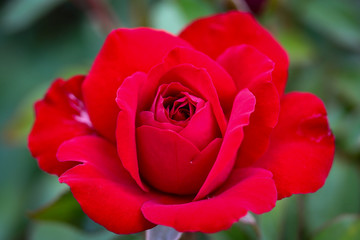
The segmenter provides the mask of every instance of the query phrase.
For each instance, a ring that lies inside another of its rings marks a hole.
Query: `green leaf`
[[[292,27],[282,28],[277,34],[277,38],[281,44],[286,50],[291,60],[291,64],[294,65],[307,64],[311,63],[314,57],[314,48],[309,38],[296,26],[290,26]]]
[[[311,239],[315,240],[356,240],[360,239],[360,216],[358,215],[344,215],[334,220],[329,223]]]
[[[262,240],[290,239],[296,239],[297,235],[297,228],[298,224],[297,219],[297,207],[296,196],[291,196],[293,197],[283,199],[277,202],[275,208],[269,212],[261,215],[258,217],[258,221],[261,231]]]
[[[346,0],[342,1],[334,0],[312,0],[310,1],[292,1],[296,3],[293,7],[299,17],[310,27],[325,35],[330,39],[344,47],[359,51],[360,51],[360,33],[359,29],[360,17],[358,10],[360,6],[358,1],[354,1]]]
[[[197,18],[210,15],[216,13],[216,11],[212,5],[208,2],[203,0],[199,0],[195,1],[191,0],[178,0],[177,2],[181,9],[187,21],[191,21]]]
[[[30,240],[65,240],[63,239],[70,240],[109,240],[114,239],[117,235],[113,233],[107,231],[103,231],[95,233],[88,234],[81,231],[68,225],[62,223],[48,222],[44,222],[40,221],[40,222],[34,224],[30,232]],[[118,239],[123,239],[122,237]],[[134,239],[136,238],[131,238]]]
[[[211,235],[211,239],[218,240],[229,240],[233,239],[242,240],[252,240],[259,239],[260,235],[260,230],[258,226],[255,221],[255,218],[251,215],[246,215],[246,219],[240,219],[240,221],[239,222],[234,224],[229,230],[219,232]]]
[[[80,227],[85,216],[80,206],[76,200],[75,200],[70,191],[67,192],[60,196],[59,198],[49,205],[37,211],[33,212],[29,214],[31,218],[37,220],[52,221],[56,221],[61,222]]]
[[[317,193],[306,195],[306,205],[305,214],[307,228],[312,232],[320,227],[325,223],[338,216],[345,213],[360,212],[360,178],[358,170],[352,165],[348,164],[342,159],[336,157],[333,167],[323,188],[321,188]]]
[[[1,25],[9,32],[15,32],[23,29],[27,27],[40,18],[65,1],[66,0],[11,0],[2,10]]]

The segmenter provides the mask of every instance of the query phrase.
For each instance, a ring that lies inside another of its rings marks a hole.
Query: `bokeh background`
[[[89,69],[107,34],[113,28],[147,26],[164,29],[175,34],[195,18],[232,9],[250,9],[261,23],[266,26],[288,51],[291,62],[287,91],[306,91],[315,93],[323,99],[328,111],[330,123],[336,138],[336,155],[333,167],[325,186],[315,194],[294,196],[280,201],[272,212],[257,217],[257,225],[236,224],[230,230],[211,235],[197,234],[196,239],[285,239],[316,239],[337,240],[360,239],[360,25],[360,0],[248,0],[248,4],[238,0],[117,0],[108,1],[94,0],[0,0],[0,7],[0,206],[0,240],[25,239],[37,240],[60,239],[74,240],[81,239],[143,239],[143,234],[119,236],[109,232],[86,217],[68,191],[67,185],[57,183],[57,178],[40,171],[27,150],[27,137],[33,121],[33,104],[36,99],[40,99],[51,82],[58,77],[67,78],[75,74],[86,74]]]

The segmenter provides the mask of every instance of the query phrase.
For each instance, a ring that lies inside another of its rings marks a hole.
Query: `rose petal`
[[[36,117],[35,122],[28,139],[29,144],[29,148],[33,156],[36,158],[41,169],[49,173],[59,175],[76,164],[70,162],[64,163],[58,162],[55,155],[58,148],[61,143],[67,140],[77,136],[89,134],[92,133],[91,124],[86,116],[86,112],[82,104],[81,85],[85,76],[77,76],[65,81],[60,79],[54,82],[46,94],[43,100],[38,101],[35,106]]]
[[[271,133],[277,122],[280,109],[279,98],[276,88],[271,82],[264,82],[255,87],[252,92],[256,98],[256,104],[254,113],[251,116],[249,125],[244,128],[244,139],[241,145],[237,156],[236,165],[238,167],[243,166],[241,167],[249,166],[261,157],[266,151],[268,149]],[[269,77],[263,76],[265,80]]]
[[[144,85],[143,89],[144,91],[141,96],[139,100],[139,109],[145,110],[150,108],[149,99],[154,99],[156,92],[157,88],[162,84],[173,82],[177,82],[181,83],[185,87],[191,89],[197,97],[199,97],[209,102],[212,108],[220,129],[223,135],[225,132],[227,123],[222,109],[215,89],[211,78],[205,69],[200,69],[190,64],[181,64],[174,67],[166,63],[163,63],[154,68],[153,68],[149,74],[148,78]]]
[[[69,185],[74,196],[77,200],[83,210],[91,219],[107,228],[110,231],[120,234],[127,234],[147,230],[155,225],[146,220],[140,210],[143,203],[148,200],[156,198],[154,194],[144,193],[137,185],[122,166],[117,154],[115,146],[101,138],[93,136],[84,136],[75,138],[66,142],[61,145],[57,154],[59,161],[77,161],[82,163],[65,172],[59,179],[60,182],[65,183]]]
[[[168,51],[177,46],[189,46],[186,42],[163,31],[158,31],[146,28],[139,28],[135,29],[118,29],[111,32],[107,38],[100,52],[95,60],[90,72],[83,85],[84,99],[94,126],[99,132],[110,140],[115,141],[115,131],[118,108],[114,100],[116,96],[116,91],[125,78],[138,71],[148,72],[154,66],[160,62]]]
[[[216,120],[212,112],[212,110],[208,102],[207,102],[204,107],[197,112],[191,119],[188,124],[184,129],[179,132],[179,134],[190,141],[200,150],[201,150],[211,142],[214,138],[222,136],[216,122]]]
[[[254,46],[248,45],[243,44],[243,45],[234,46],[230,47],[217,58],[217,62],[229,73],[233,80],[238,90],[245,88],[249,88],[257,83],[260,75],[273,72],[275,65],[273,61],[268,57],[262,53],[258,51]]]
[[[142,208],[143,214],[149,221],[166,226],[172,227],[181,232],[190,231],[199,231],[208,233],[212,233],[223,230],[228,228],[242,217],[246,215],[247,211],[252,211],[259,214],[269,211],[275,206],[276,198],[276,190],[275,185],[271,177],[271,173],[263,169],[238,169],[233,172],[225,185],[221,188],[211,198],[193,202],[181,204],[174,202],[163,202],[149,201],[145,203]]]
[[[163,61],[170,65],[174,66],[187,63],[191,64],[198,68],[204,68],[208,72],[211,77],[214,86],[217,92],[224,113],[227,113],[231,111],[232,104],[237,92],[234,83],[231,78],[224,69],[219,66],[216,62],[204,54],[189,48],[177,47],[170,51],[166,58]]]
[[[267,149],[269,142],[269,137],[273,129],[277,123],[280,104],[279,95],[272,81],[272,74],[274,67],[274,63],[266,56],[251,46],[247,45],[229,47],[224,53],[220,55],[217,61],[223,66],[232,77],[238,89],[248,88],[256,96],[256,104],[254,113],[251,116],[249,125],[244,128],[244,139],[241,145],[238,155],[237,166],[249,166],[259,158]]]
[[[187,103],[195,105],[198,110],[202,108],[204,104],[204,100],[200,98],[196,97],[192,95],[192,91],[184,86],[178,82],[171,82],[168,84],[163,84],[158,87],[157,93],[154,99],[153,103],[151,107],[151,111],[154,112],[154,117],[157,121],[162,122],[166,122],[171,123],[174,125],[182,126],[186,126],[188,121],[176,121],[170,116],[175,114],[173,113],[179,110],[177,109],[182,105],[186,105]],[[190,113],[189,119],[194,114],[190,110],[189,115]],[[168,109],[171,104],[171,110]],[[170,105],[165,107],[166,106],[163,104]]]
[[[139,72],[125,79],[122,85],[118,89],[116,101],[119,107],[120,111],[118,115],[117,122],[116,134],[117,142],[117,148],[119,156],[124,167],[130,174],[141,188],[145,191],[148,191],[147,187],[142,183],[139,173],[136,142],[135,131],[136,116],[138,108],[138,99],[141,94],[141,88],[148,76],[144,73]]]
[[[327,177],[332,164],[334,152],[334,138],[328,125],[325,108],[321,100],[315,96],[309,93],[299,93],[296,92],[284,95],[281,101],[281,109],[278,123],[271,136],[269,149],[259,161],[255,163],[256,166],[263,167],[270,170],[274,175],[274,179],[279,193],[278,197],[279,199],[290,196],[293,194],[314,192],[320,188],[324,183]]]
[[[197,192],[204,181],[215,159],[218,150],[219,140],[213,142],[201,152],[190,142],[171,130],[163,130],[148,126],[141,126],[136,129],[137,135],[137,141],[139,157],[139,163],[141,175],[149,184],[155,188],[168,193],[173,193],[182,195],[187,194],[193,194]]]
[[[217,158],[212,168],[203,185],[196,196],[195,200],[201,199],[205,197],[214,190],[218,187],[226,180],[234,165],[235,161],[236,154],[243,139],[243,129],[249,122],[250,115],[254,110],[256,101],[254,96],[248,89],[244,89],[236,96],[227,129]]]
[[[196,49],[203,52],[212,58],[215,59],[227,49],[232,46],[244,44],[251,45],[269,57],[275,64],[275,68],[273,74],[273,81],[277,88],[280,95],[283,93],[287,79],[288,63],[288,58],[286,53],[273,37],[260,25],[256,21],[252,15],[248,13],[237,12],[233,12],[225,13],[199,19],[188,26],[183,30],[179,36],[190,43]]]
[[[139,113],[137,122],[139,123],[138,126],[146,125],[151,126],[162,129],[166,129],[171,130],[177,132],[179,132],[184,128],[167,122],[160,122],[154,119],[154,113],[149,111],[143,111]]]

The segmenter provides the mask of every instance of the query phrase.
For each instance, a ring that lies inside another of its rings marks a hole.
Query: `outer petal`
[[[90,72],[83,85],[84,99],[94,126],[99,132],[110,140],[115,141],[115,130],[117,115],[119,111],[114,100],[116,96],[116,91],[125,78],[138,71],[147,72],[155,65],[161,62],[161,61],[168,51],[177,46],[189,46],[186,42],[176,37],[162,31],[157,31],[145,28],[139,28],[135,29],[117,29],[110,33],[105,42],[92,67]]]
[[[61,143],[67,140],[77,136],[89,134],[92,132],[91,125],[85,109],[82,102],[81,85],[85,76],[76,76],[65,82],[60,79],[54,82],[46,94],[43,100],[38,101],[35,106],[36,117],[34,125],[28,139],[29,143],[29,148],[32,154],[37,159],[41,169],[49,173],[59,175],[76,164],[70,162],[64,163],[58,162],[55,155],[58,148]]]
[[[119,107],[120,111],[117,118],[117,126],[116,130],[117,146],[118,153],[124,167],[130,174],[141,188],[147,191],[147,189],[140,179],[138,163],[135,130],[136,118],[138,106],[138,99],[141,92],[142,84],[146,81],[147,75],[143,73],[139,72],[125,79],[124,83],[118,89],[116,101]]]
[[[198,231],[211,233],[227,229],[242,217],[246,215],[247,211],[252,211],[259,214],[269,211],[275,206],[276,198],[276,189],[273,181],[271,178],[271,173],[263,169],[238,169],[232,173],[225,185],[221,188],[211,197],[207,199],[188,203],[181,204],[172,202],[162,203],[151,201],[145,203],[142,208],[143,215],[150,221],[159,224],[172,227],[181,232],[190,231]]]
[[[250,45],[242,44],[244,45],[239,45],[230,47],[225,51],[217,58],[217,62],[229,73],[233,80],[238,90],[245,88],[250,88],[255,86],[259,81],[259,76],[268,73],[272,73],[275,65],[273,61],[268,57],[259,51],[254,47]]]
[[[256,104],[254,113],[251,116],[249,125],[244,128],[244,140],[240,148],[238,155],[238,160],[236,164],[239,166],[249,166],[259,158],[267,149],[271,132],[277,123],[280,104],[279,95],[272,81],[272,74],[274,67],[274,63],[265,55],[258,51],[254,47],[247,45],[229,47],[224,53],[220,55],[217,61],[223,66],[232,77],[238,89],[248,88],[256,96]]]
[[[111,231],[120,234],[126,234],[133,233],[145,230],[154,226],[144,218],[140,210],[143,203],[148,200],[155,198],[151,194],[147,194],[142,191],[123,168],[117,156],[116,147],[103,139],[98,137],[84,136],[67,141],[60,147],[57,156],[60,161],[77,161],[82,163],[65,172],[58,180],[69,185],[74,196],[77,200],[86,214],[96,222],[102,225]]]
[[[242,44],[246,44],[251,45],[269,57],[275,63],[274,78],[274,82],[278,90],[280,95],[283,93],[287,79],[288,63],[288,58],[285,51],[283,49],[269,33],[261,26],[255,20],[249,13],[235,12],[228,12],[230,13],[221,14],[197,20],[184,29],[180,36],[182,38],[191,43],[194,48],[203,52],[215,59],[229,47]]]
[[[230,118],[224,138],[223,142],[216,160],[212,168],[203,185],[196,196],[195,200],[201,199],[205,197],[222,184],[226,180],[234,165],[235,164],[236,154],[243,139],[243,127],[249,123],[250,114],[254,111],[255,105],[255,97],[248,89],[244,89],[236,96]]]
[[[325,107],[320,99],[313,95],[308,93],[291,93],[284,95],[281,101],[281,108],[278,125],[275,128],[271,137],[269,149],[259,161],[255,163],[256,166],[263,167],[273,172],[276,185],[279,193],[278,197],[279,199],[290,196],[293,194],[314,192],[320,188],[324,183],[330,170],[332,164],[334,152],[334,138],[329,127],[327,120]]]
[[[277,122],[278,118],[279,110],[280,106],[278,94],[274,86],[271,82],[265,82],[260,84],[252,90],[252,92],[256,98],[256,104],[254,113],[250,116],[250,122],[248,126],[244,128],[244,140],[241,145],[238,153],[236,165],[246,166],[250,166],[254,162],[260,158],[268,148],[269,143],[270,135]],[[269,76],[264,75],[260,77],[264,79],[269,79]]]

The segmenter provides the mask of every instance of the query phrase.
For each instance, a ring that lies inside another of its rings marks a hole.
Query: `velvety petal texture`
[[[208,233],[212,233],[229,228],[234,222],[238,221],[241,217],[245,216],[248,211],[252,211],[259,214],[269,211],[275,206],[276,198],[276,189],[270,172],[263,169],[245,169],[235,170],[231,175],[226,183],[218,190],[206,199],[198,201],[182,204],[169,202],[165,203],[153,201],[146,202],[142,207],[142,211],[147,219],[154,223],[172,227],[181,232],[188,231],[199,231]]]
[[[220,65],[224,67],[231,76],[238,89],[248,88],[256,97],[256,104],[254,112],[251,116],[249,125],[245,127],[244,132],[245,137],[238,153],[238,157],[237,166],[249,166],[265,153],[269,143],[269,137],[273,129],[277,123],[279,112],[280,103],[278,91],[273,83],[272,74],[274,70],[274,65],[273,61],[250,45],[241,45],[228,48],[224,53],[219,56],[217,60]],[[248,64],[250,63],[257,63],[255,64]]]
[[[135,29],[117,29],[112,31],[106,39],[104,45],[96,58],[92,67],[84,83],[83,88],[84,99],[91,119],[95,128],[100,134],[115,142],[115,132],[117,115],[119,110],[114,100],[116,97],[117,90],[125,78],[138,71],[148,72],[154,65],[159,63],[168,51],[177,46],[190,46],[187,42],[165,32],[146,28],[139,28]]]
[[[56,159],[56,152],[60,144],[67,140],[77,136],[85,135],[93,133],[92,124],[90,121],[82,99],[81,85],[85,76],[76,76],[66,81],[59,79],[54,82],[42,100],[38,101],[35,105],[35,122],[33,127],[29,136],[29,148],[32,154],[38,161],[40,168],[45,171],[52,174],[60,175],[65,171],[75,165],[75,163],[69,162],[64,163],[60,162]]]
[[[57,156],[59,160],[63,162],[74,161],[81,163],[66,172],[60,177],[59,181],[69,185],[74,196],[80,204],[84,212],[91,218],[111,231],[121,234],[137,232],[145,230],[155,225],[145,219],[140,210],[141,207],[144,202],[155,197],[149,194],[145,194],[122,166],[116,151],[116,146],[99,137],[89,136],[85,136],[72,139],[64,143],[59,149]]]
[[[280,95],[283,93],[287,78],[288,64],[288,58],[286,53],[282,47],[277,42],[261,25],[259,25],[251,14],[234,11],[228,13],[220,14],[196,20],[182,31],[179,36],[191,44],[194,48],[203,52],[212,58],[215,59],[228,48],[236,45],[247,44],[253,46],[266,55],[275,63],[274,76],[274,83],[278,90]]]
[[[59,79],[52,84],[44,98],[35,104],[36,119],[29,137],[29,149],[43,170],[59,176],[59,181],[68,185],[84,212],[93,220],[116,234],[127,234],[140,232],[159,225],[171,227],[181,232],[197,231],[212,233],[226,229],[249,212],[260,214],[270,211],[275,205],[277,200],[294,194],[314,192],[323,185],[331,168],[334,152],[334,138],[329,127],[325,108],[320,99],[309,93],[293,93],[283,94],[287,78],[288,60],[286,53],[270,34],[249,14],[234,11],[195,20],[178,37],[162,31],[145,28],[113,30],[106,39],[87,76],[77,76],[66,81]]]
[[[236,154],[241,143],[243,139],[243,127],[248,125],[249,121],[250,115],[254,110],[255,105],[256,101],[254,96],[248,89],[244,89],[239,93],[235,99],[229,122],[226,133],[224,137],[222,145],[220,149],[216,160],[212,168],[203,185],[194,199],[200,199],[205,197],[222,184],[227,178],[233,167],[235,163],[236,158]]]
[[[117,127],[116,131],[117,143],[117,147],[118,153],[124,167],[130,174],[141,188],[147,192],[147,189],[140,179],[137,155],[136,139],[135,132],[135,121],[137,112],[137,108],[138,98],[140,94],[140,87],[146,80],[147,75],[143,73],[139,72],[127,78],[118,90],[117,95],[116,101],[120,110],[117,119]]]
[[[324,105],[320,99],[311,94],[294,92],[284,95],[281,101],[281,108],[279,122],[271,136],[269,149],[260,160],[256,162],[256,166],[263,167],[273,172],[275,181],[278,191],[278,199],[294,194],[314,192],[323,186],[330,170],[334,155],[334,138],[328,124],[326,111]]]

